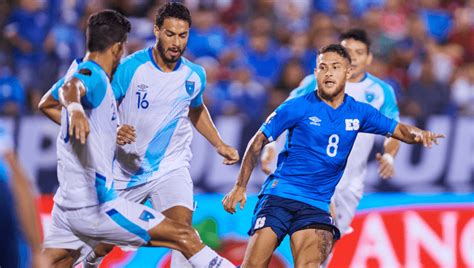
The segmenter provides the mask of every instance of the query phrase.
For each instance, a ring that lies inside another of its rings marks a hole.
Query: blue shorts
[[[269,194],[265,195],[262,195],[256,205],[251,227],[248,233],[251,236],[258,230],[269,226],[277,234],[278,243],[281,243],[286,234],[291,235],[297,231],[305,229],[321,229],[331,231],[334,239],[337,240],[340,238],[340,232],[334,224],[333,220],[329,213],[318,208],[302,202]]]
[[[1,239],[0,248],[0,267],[20,267],[20,255],[18,242],[19,232],[18,226],[15,215],[13,198],[10,191],[10,188],[7,181],[5,181],[0,178],[0,235]]]

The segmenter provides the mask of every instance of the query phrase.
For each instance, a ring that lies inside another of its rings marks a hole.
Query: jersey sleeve
[[[397,103],[395,92],[391,86],[385,83],[382,86],[384,94],[384,102],[380,109],[380,112],[386,116],[393,119],[398,120],[399,120],[399,109]]]
[[[79,79],[83,84],[86,90],[86,95],[81,98],[81,102],[84,107],[90,109],[97,108],[102,101],[106,93],[107,87],[107,81],[104,81],[105,78],[103,77],[95,71],[86,67],[81,67],[72,77]]]
[[[360,110],[362,114],[362,119],[360,131],[363,132],[382,135],[390,136],[393,134],[398,123],[395,119],[390,118],[386,116],[370,105],[363,103],[358,103]]]
[[[64,77],[59,80],[50,88],[51,94],[54,99],[54,100],[59,101],[59,88],[60,88],[64,85],[65,79]]]
[[[295,126],[297,122],[303,118],[305,111],[303,102],[302,104],[300,97],[296,99],[288,100],[279,106],[267,119],[265,123],[261,126],[260,130],[267,138],[271,143],[275,140],[286,130],[291,128]]]
[[[197,107],[201,106],[203,103],[203,93],[206,86],[207,81],[206,78],[206,73],[203,67],[196,65],[193,67],[193,71],[196,72],[196,73],[201,81],[201,86],[199,90],[199,92],[195,98],[191,100],[190,106],[194,108]]]

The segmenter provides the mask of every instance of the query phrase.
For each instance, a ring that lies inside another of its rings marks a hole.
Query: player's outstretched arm
[[[86,92],[84,85],[78,78],[73,78],[62,86],[59,90],[59,99],[61,104],[67,109],[69,116],[69,135],[84,144],[89,133],[89,124],[80,101],[81,97],[85,96]]]
[[[232,214],[236,212],[235,206],[240,202],[240,208],[243,209],[245,205],[246,201],[246,188],[251,174],[257,163],[260,153],[262,149],[268,142],[268,140],[262,132],[258,131],[250,141],[247,147],[239,173],[238,178],[232,190],[226,195],[222,201],[223,206],[226,211]]]
[[[190,107],[189,116],[192,123],[198,131],[200,133],[215,147],[217,151],[224,159],[223,163],[229,165],[235,164],[240,158],[236,149],[231,146],[227,145],[221,138],[217,129],[214,124],[206,106],[203,104],[197,107]]]
[[[411,144],[419,143],[426,147],[431,148],[433,143],[437,145],[439,143],[437,139],[446,137],[442,134],[439,134],[428,131],[422,130],[416,127],[400,123],[399,122],[396,128],[392,136],[392,137],[406,143]]]
[[[52,95],[52,90],[50,89],[43,95],[38,105],[38,109],[45,114],[48,118],[54,122],[59,125],[61,124],[61,105],[57,100],[56,101]]]

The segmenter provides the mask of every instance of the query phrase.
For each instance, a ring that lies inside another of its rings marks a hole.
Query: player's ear
[[[122,42],[116,42],[112,47],[112,54],[116,57],[121,57],[121,56],[123,52],[124,47],[124,43]]]
[[[159,34],[160,30],[158,26],[159,25],[154,25],[153,30],[155,37],[158,39]]]
[[[352,69],[351,65],[348,65],[348,67],[346,71],[346,80],[350,79],[350,78],[352,74]]]
[[[370,65],[372,63],[373,59],[373,55],[370,51],[367,59],[367,65]]]

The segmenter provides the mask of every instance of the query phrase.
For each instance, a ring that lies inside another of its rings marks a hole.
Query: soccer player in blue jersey
[[[361,29],[352,29],[340,35],[341,44],[347,51],[351,58],[351,65],[352,69],[351,76],[346,83],[345,92],[356,100],[369,104],[386,116],[399,121],[399,111],[394,91],[390,85],[366,71],[373,58],[370,48],[371,43],[365,31]],[[349,156],[345,170],[332,199],[336,224],[343,236],[353,231],[350,225],[355,215],[356,209],[362,197],[364,188],[364,181],[367,171],[367,162],[374,143],[375,135],[364,133],[359,133]],[[394,176],[394,158],[399,148],[399,141],[388,136],[384,143],[384,154],[377,153],[376,158],[379,163],[379,175],[384,179]],[[300,86],[291,92],[289,99],[305,95],[317,89],[316,79],[313,73],[304,78]],[[270,174],[269,164],[276,155],[274,142],[264,147],[262,155],[262,168],[266,173]]]
[[[53,267],[70,267],[86,244],[92,248],[101,242],[126,246],[157,246],[179,249],[194,267],[234,267],[230,262],[220,256],[201,242],[195,230],[189,226],[168,218],[161,213],[143,205],[130,201],[118,196],[114,189],[114,179],[113,164],[116,146],[116,132],[119,121],[115,99],[110,80],[122,56],[124,43],[130,30],[130,22],[116,11],[106,10],[94,14],[88,19],[87,36],[88,59],[79,65],[76,71],[59,88],[59,99],[63,108],[61,114],[61,129],[57,139],[58,159],[58,179],[60,185],[54,197],[55,204],[52,213],[52,223],[44,244],[44,253]]]
[[[38,217],[33,195],[30,184],[18,160],[13,148],[13,139],[6,130],[0,125],[0,235],[1,239],[0,250],[0,267],[23,267],[19,264],[26,264],[25,260],[21,261],[19,242],[19,226],[29,244],[31,252],[31,264],[33,268],[47,267],[44,259],[41,254],[41,229],[38,223]]]
[[[283,131],[288,130],[288,139],[286,147],[279,155],[276,171],[268,177],[261,190],[249,233],[250,237],[242,267],[266,267],[269,263],[273,252],[286,235],[290,235],[295,267],[319,267],[329,254],[335,240],[339,239],[340,233],[329,213],[329,207],[332,196],[344,170],[348,157],[358,133],[363,132],[391,136],[407,143],[421,143],[429,148],[443,136],[400,123],[383,115],[370,105],[358,102],[344,92],[345,85],[351,74],[351,60],[346,50],[339,44],[333,44],[320,49],[315,73],[318,85],[318,90],[285,102],[273,112],[249,143],[243,161],[235,186],[224,198],[222,202],[225,210],[231,213],[236,213],[236,206],[240,201],[240,208],[244,207],[246,200],[246,186],[264,145],[278,137]]]

